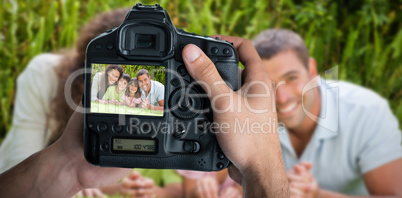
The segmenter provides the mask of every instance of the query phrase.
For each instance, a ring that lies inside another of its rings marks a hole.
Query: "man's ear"
[[[318,75],[317,70],[316,62],[314,58],[310,57],[309,60],[309,66],[308,70],[311,77],[313,78]]]

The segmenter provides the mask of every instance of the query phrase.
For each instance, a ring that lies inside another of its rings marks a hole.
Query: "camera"
[[[105,32],[93,39],[87,46],[85,67],[83,104],[84,108],[84,150],[86,159],[93,165],[111,167],[166,169],[177,169],[207,171],[218,171],[227,167],[230,162],[225,156],[218,145],[214,131],[212,106],[205,92],[201,87],[188,73],[182,60],[182,49],[188,44],[194,44],[201,48],[213,62],[224,81],[233,91],[240,88],[238,57],[232,43],[216,38],[189,33],[175,27],[172,22],[166,10],[159,5],[144,5],[137,3],[129,12],[120,26]]]

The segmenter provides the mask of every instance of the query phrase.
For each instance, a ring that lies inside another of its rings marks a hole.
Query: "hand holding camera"
[[[243,86],[236,92],[230,89],[223,81],[216,68],[209,58],[195,45],[189,45],[184,48],[183,52],[183,56],[186,67],[192,77],[197,81],[202,82],[201,85],[205,90],[209,90],[208,95],[210,100],[215,102],[216,109],[213,115],[214,122],[221,126],[227,122],[227,127],[216,128],[216,136],[220,146],[225,154],[232,163],[229,167],[229,174],[235,181],[241,184],[246,181],[253,178],[258,178],[260,174],[270,175],[269,180],[264,182],[267,186],[272,186],[274,181],[281,180],[286,184],[287,180],[281,176],[285,173],[282,160],[278,134],[276,125],[269,125],[272,121],[276,121],[276,114],[273,110],[274,106],[274,101],[271,82],[269,77],[262,64],[261,60],[251,42],[248,40],[236,37],[226,36],[218,36],[233,43],[245,68],[242,72]],[[250,118],[253,123],[257,123],[261,127],[249,128],[237,128],[237,122],[241,124],[246,122]],[[282,165],[275,172],[268,166],[259,166],[264,163],[269,164],[275,163]],[[217,98],[221,93],[230,96]],[[222,111],[227,108],[232,108],[228,111]],[[231,101],[232,97],[236,99]]]

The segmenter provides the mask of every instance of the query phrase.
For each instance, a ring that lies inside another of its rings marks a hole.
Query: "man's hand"
[[[218,126],[215,131],[220,146],[225,154],[232,163],[228,170],[231,177],[245,188],[246,195],[254,197],[266,197],[270,196],[283,197],[288,197],[288,186],[280,148],[279,138],[276,125],[277,119],[274,106],[275,102],[271,82],[267,72],[264,68],[260,58],[253,45],[249,40],[236,37],[224,36],[219,37],[233,43],[245,68],[242,74],[243,86],[239,90],[235,92],[228,87],[221,77],[212,61],[197,46],[190,44],[183,49],[183,59],[187,69],[190,74],[203,88],[208,95],[210,101],[213,109],[213,116],[214,121]],[[252,123],[253,127],[241,127],[248,123]]]
[[[150,107],[149,99],[148,98],[144,100],[143,100],[141,104],[141,108],[145,109],[149,109]]]
[[[295,197],[304,198],[317,198],[319,193],[319,187],[313,175],[309,170],[311,169],[312,165],[311,163],[307,162],[302,162],[302,163],[295,165],[293,169],[287,172],[290,190],[290,197],[292,197],[297,198]]]

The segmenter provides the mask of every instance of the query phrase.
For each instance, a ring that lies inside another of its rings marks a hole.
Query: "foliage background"
[[[132,78],[136,78],[139,70],[144,69],[148,70],[150,77],[151,80],[157,81],[165,85],[165,67],[163,66],[156,66],[136,65],[124,65],[118,64],[123,68],[123,72],[127,74]],[[108,64],[94,64],[93,62],[92,66],[91,83],[93,79],[93,78],[96,74],[96,73],[104,71]]]
[[[402,82],[401,78],[402,70],[402,0],[360,0],[356,1],[342,0],[246,0],[168,0],[154,1],[142,0],[144,4],[160,3],[169,13],[175,25],[188,31],[203,35],[219,34],[239,36],[252,39],[261,31],[268,28],[289,28],[299,33],[304,38],[312,56],[316,58],[319,71],[323,71],[339,65],[339,78],[359,84],[370,88],[389,100],[392,110],[397,115],[400,125],[402,120]],[[77,36],[77,32],[84,23],[98,13],[120,7],[129,7],[134,5],[135,1],[119,0],[108,1],[104,0],[2,0],[0,6],[0,142],[10,128],[16,87],[15,82],[17,77],[32,57],[43,52],[57,51],[63,48],[72,48]]]

